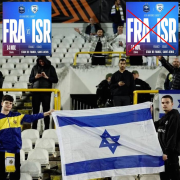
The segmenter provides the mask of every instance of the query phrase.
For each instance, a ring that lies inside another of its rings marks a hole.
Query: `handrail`
[[[60,98],[60,91],[57,89],[12,89],[6,88],[8,89],[0,89],[0,93],[2,91],[15,92],[19,91],[26,92],[54,92],[54,109],[56,110],[60,110],[61,105]]]
[[[138,100],[138,94],[141,93],[159,93],[159,90],[138,90],[133,92],[134,96],[133,99],[133,104],[137,104]]]
[[[79,52],[75,53],[75,55],[73,65],[76,65],[77,57],[78,54],[119,54],[119,58],[121,58],[121,54],[126,54],[126,52],[113,52],[115,51],[109,52],[91,52],[87,51],[89,52]]]

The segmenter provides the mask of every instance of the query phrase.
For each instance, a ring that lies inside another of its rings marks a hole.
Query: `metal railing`
[[[75,55],[73,65],[76,65],[77,57],[78,54],[119,54],[119,58],[121,58],[121,54],[126,54],[126,52],[112,52],[114,51],[110,52],[91,52],[87,51],[89,52],[77,52]]]
[[[54,109],[56,110],[60,110],[61,105],[60,92],[58,89],[0,89],[0,91],[16,92],[20,92],[18,91],[25,92],[54,92]]]
[[[137,104],[138,102],[138,94],[143,93],[143,94],[148,93],[159,93],[159,90],[136,90],[138,91],[134,91],[133,94],[133,104]]]

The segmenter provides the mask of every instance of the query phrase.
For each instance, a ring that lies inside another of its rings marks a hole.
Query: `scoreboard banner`
[[[178,12],[179,14],[178,2],[126,2],[126,54],[130,56],[143,56],[177,56],[179,51],[178,26]]]
[[[2,23],[3,29],[2,34],[3,40],[3,56],[37,56],[44,55],[51,56],[51,28],[52,30],[51,23],[51,2],[3,2],[3,25]]]

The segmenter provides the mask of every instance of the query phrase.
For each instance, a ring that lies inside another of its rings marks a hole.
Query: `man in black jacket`
[[[165,58],[161,56],[158,56],[159,61],[163,64],[161,65],[164,66],[172,75],[172,85],[171,89],[174,90],[180,90],[180,68],[173,67],[166,59],[165,61]]]
[[[173,99],[170,95],[166,95],[162,97],[161,102],[162,107],[165,113],[165,114],[160,120],[155,122],[155,126],[156,130],[158,133],[158,137],[163,153],[163,159],[165,162],[165,172],[160,173],[160,176],[161,180],[179,180],[179,162],[178,157],[180,153],[180,117],[179,112],[175,109],[173,109]]]
[[[134,79],[132,73],[127,70],[126,69],[126,60],[124,59],[120,59],[119,62],[119,70],[113,74],[112,78],[111,79],[111,85],[110,85],[112,96],[113,96],[114,106],[123,106],[130,105],[133,96],[133,92],[135,89],[135,84]]]
[[[57,75],[54,67],[52,66],[50,61],[44,56],[40,56],[37,60],[36,62],[37,62],[35,66],[33,67],[29,78],[29,82],[32,83],[32,88],[39,89],[51,89],[52,87],[52,83],[57,83],[58,81]],[[33,92],[32,95],[32,100],[33,114],[35,114],[39,113],[40,107],[41,102],[42,104],[43,110],[44,112],[49,111],[50,107],[51,96],[51,92]],[[46,116],[44,119],[45,129],[49,129],[50,116]],[[32,127],[33,129],[37,129],[37,121],[34,121]]]
[[[147,83],[144,81],[140,79],[139,78],[139,72],[137,70],[133,70],[132,72],[135,82],[135,90],[151,90],[151,88],[148,83]],[[138,94],[138,103],[142,103],[144,102],[151,101],[151,98],[149,93],[144,94],[144,93],[142,94]]]
[[[166,78],[164,85],[164,89],[166,90],[170,90],[172,86],[172,82],[173,78],[172,79],[173,75],[170,73],[169,73]],[[177,57],[175,58],[174,59],[172,63],[172,66],[175,68],[179,68],[180,63],[178,58]]]

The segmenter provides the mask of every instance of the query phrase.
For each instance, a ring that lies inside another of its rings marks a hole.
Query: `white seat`
[[[78,38],[74,39],[75,44],[76,43],[79,43],[84,44],[85,42],[85,40],[81,38]]]
[[[63,53],[67,53],[67,49],[65,48],[58,48],[57,47],[56,52]]]
[[[23,57],[25,56],[12,56],[12,58],[21,59],[25,58]]]
[[[33,68],[35,64],[29,64],[29,69],[33,70],[31,69]]]
[[[19,77],[19,82],[27,82],[28,84],[29,80],[29,75],[23,75]]]
[[[16,88],[27,89],[27,83],[25,82],[17,82],[16,84],[15,82],[14,88]]]
[[[64,36],[60,34],[55,34],[57,35],[53,35],[53,39],[58,38],[63,39],[64,37]]]
[[[52,40],[52,44],[53,43],[59,44],[61,40],[61,38],[53,38]]]
[[[74,58],[74,54],[72,53],[67,53],[66,55],[65,53],[65,58]]]
[[[21,69],[14,69],[10,71],[10,75],[12,75],[19,76],[23,74],[23,70]]]
[[[11,56],[3,56],[1,53],[0,55],[0,59],[4,58],[7,59],[11,58]]]
[[[2,71],[3,76],[5,76],[9,75],[9,70],[7,69],[0,69],[1,73]]]
[[[68,43],[60,43],[59,46],[59,48],[66,48],[66,49],[70,47],[70,44]]]
[[[87,42],[84,44],[84,48],[90,48],[91,47],[91,43],[87,43]]]
[[[52,57],[48,59],[52,62],[50,63],[60,63],[60,58],[56,57]]]
[[[5,64],[6,63],[6,59],[4,58],[3,58],[0,60],[0,64]]]
[[[7,77],[6,75],[4,80],[5,82],[9,82],[16,83],[17,81],[17,76],[13,75],[8,75]]]
[[[78,54],[78,57],[85,58],[90,58],[90,54]]]
[[[21,59],[21,63],[33,64],[31,63],[33,63],[33,59],[31,58],[26,58],[28,57]]]
[[[16,64],[17,64],[21,61],[20,60],[19,58],[12,58],[8,59],[7,63]]]
[[[35,178],[36,177],[40,177],[41,175],[41,164],[39,162],[31,161],[25,161],[21,163],[21,165],[20,169],[21,173],[25,173],[29,174],[33,177]]]
[[[29,139],[22,138],[22,151],[23,149],[25,153],[27,153],[31,151],[32,149],[32,141],[33,140]]]
[[[49,139],[41,138],[36,141],[35,148],[47,149],[45,150],[49,151],[47,152],[51,154],[55,153],[55,141],[53,139]]]
[[[20,180],[32,180],[32,176],[26,173],[21,173],[20,178]]]
[[[20,152],[20,162],[23,163],[21,162],[25,161],[25,154],[24,150],[21,149]]]
[[[63,58],[64,56],[64,54],[59,52],[54,52],[52,55],[52,57],[56,57]]]
[[[35,148],[37,149],[34,149],[28,153],[28,157],[27,160],[34,161],[36,161],[40,163],[42,165],[40,166],[48,165],[49,163],[49,155],[47,150],[43,149]]]
[[[57,44],[56,43],[52,43],[52,48],[55,49],[57,48]]]
[[[158,175],[141,175],[143,176],[139,179],[142,180],[160,180],[160,176]]]
[[[78,48],[71,48],[67,51],[70,52],[75,53],[80,52],[80,49]]]
[[[2,88],[4,89],[8,88],[12,88],[12,82],[3,82],[3,84]]]
[[[63,58],[61,59],[61,63],[67,63],[68,64],[73,63],[73,58],[72,57],[70,58]]]
[[[76,35],[72,33],[68,35],[68,37],[73,39],[76,38]]]
[[[22,132],[22,138],[29,139],[31,139],[33,144],[35,143],[38,138],[39,140],[39,131],[34,129],[27,129],[23,131]]]
[[[82,44],[77,43],[73,43],[72,45],[71,43],[71,48],[82,48]]]
[[[25,69],[25,75],[30,75],[31,73],[31,69],[27,69],[26,71]]]
[[[55,129],[47,129],[46,131],[45,129],[42,135],[42,138],[49,139],[53,139],[55,142],[56,143],[58,144],[58,139],[57,134]]]
[[[81,49],[81,52],[89,52],[90,50],[90,48],[85,47]]]
[[[9,63],[11,64],[8,63],[4,63],[6,64],[2,64],[2,68],[5,69],[14,69],[14,64]]]
[[[19,69],[25,70],[28,69],[28,64],[26,63],[18,63],[20,64],[16,64],[16,68]]]
[[[77,58],[76,62],[79,63],[87,63],[88,62],[87,58],[77,57]]]
[[[73,41],[73,39],[71,38],[66,38],[62,39],[62,41],[63,43],[67,43],[71,44]]]
[[[135,180],[135,177],[131,176],[120,176],[118,177],[113,177],[110,179],[115,180]]]

